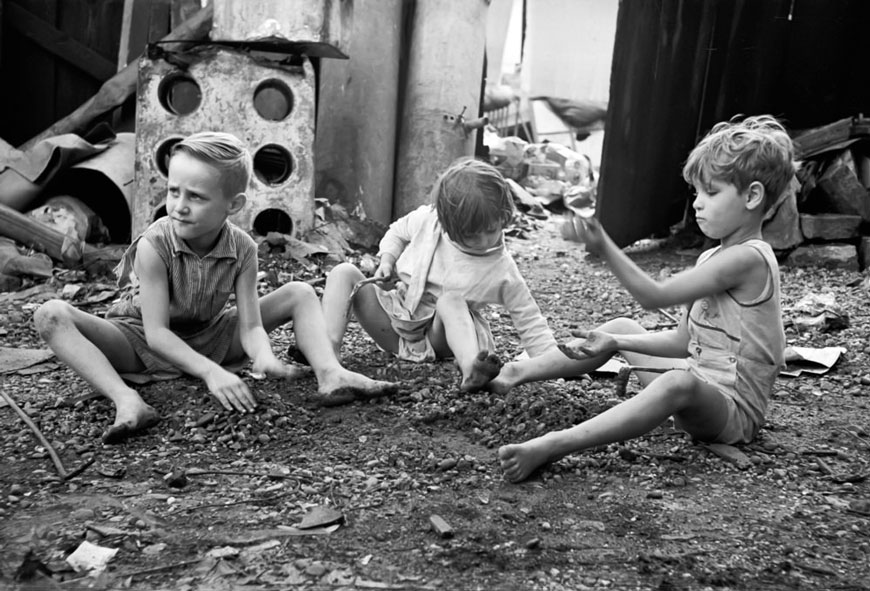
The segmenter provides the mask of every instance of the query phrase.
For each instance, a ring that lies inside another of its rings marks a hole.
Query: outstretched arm
[[[767,269],[760,255],[751,248],[728,248],[702,265],[691,268],[662,281],[656,281],[639,268],[612,240],[596,220],[576,217],[571,220],[574,235],[569,237],[586,243],[588,249],[601,255],[619,281],[643,308],[651,309],[676,305],[686,305],[696,300],[710,295],[740,288],[758,280],[756,273],[766,273]]]
[[[193,349],[169,329],[169,301],[168,270],[151,244],[146,240],[139,240],[134,266],[136,274],[140,280],[140,296],[143,322],[147,343],[151,349],[184,372],[204,380],[210,391],[225,408],[246,411],[254,410],[255,402],[247,387],[241,379]]]
[[[676,329],[664,331],[632,334],[615,334],[597,330],[584,331],[580,330],[572,332],[578,339],[569,343],[562,348],[563,353],[574,359],[580,359],[618,352],[633,352],[656,357],[679,358],[684,358],[688,356],[688,344],[687,313],[684,313],[679,325]]]

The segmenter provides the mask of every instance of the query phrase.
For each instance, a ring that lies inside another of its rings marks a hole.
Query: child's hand
[[[597,219],[593,217],[584,217],[576,214],[569,210],[567,215],[566,220],[561,229],[563,237],[568,240],[584,243],[588,252],[598,252],[604,244],[605,234],[603,229]]]
[[[614,353],[618,350],[617,343],[613,336],[607,333],[593,330],[589,331],[577,330],[571,333],[579,339],[559,346],[560,351],[568,357],[577,360],[582,360],[601,355]]]
[[[381,262],[377,269],[376,269],[372,277],[384,280],[388,280],[392,276],[393,272],[393,264],[388,262]]]
[[[243,380],[237,375],[219,367],[205,377],[206,384],[210,391],[226,410],[234,410],[245,413],[253,411],[256,406],[256,402]]]

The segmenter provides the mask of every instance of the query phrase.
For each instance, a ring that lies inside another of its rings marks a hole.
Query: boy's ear
[[[758,181],[753,181],[749,186],[746,196],[746,205],[748,209],[753,210],[763,206],[766,193],[765,189],[762,183]]]
[[[247,201],[247,197],[245,193],[238,193],[231,199],[229,211],[230,215],[232,215],[238,212],[245,206]]]

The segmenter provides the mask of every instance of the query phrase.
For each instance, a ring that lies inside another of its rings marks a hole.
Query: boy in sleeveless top
[[[122,380],[121,373],[185,373],[202,379],[224,409],[250,413],[257,403],[244,381],[221,365],[252,359],[252,373],[294,379],[299,371],[275,358],[267,333],[292,319],[298,347],[307,354],[318,381],[317,403],[331,405],[393,393],[395,385],[370,379],[341,367],[328,340],[319,301],[311,285],[293,281],[258,299],[257,289],[257,245],[248,234],[227,220],[244,207],[252,169],[251,154],[238,138],[226,133],[202,132],[190,136],[173,146],[168,169],[167,215],[153,223],[128,249],[117,270],[120,285],[131,285],[133,290],[108,310],[105,320],[82,311],[59,299],[44,303],[34,315],[36,328],[57,356],[116,406],[115,421],[102,438],[106,444],[114,444],[159,422],[159,414]],[[226,307],[231,295],[235,296],[235,307]]]
[[[528,477],[537,467],[574,452],[644,435],[672,415],[677,426],[701,441],[733,444],[752,440],[762,425],[775,378],[782,366],[785,343],[781,314],[778,264],[761,231],[764,214],[795,177],[793,144],[782,125],[774,117],[763,115],[717,124],[693,149],[683,169],[683,176],[696,190],[693,206],[701,232],[721,244],[701,254],[695,267],[662,281],[653,280],[620,250],[595,220],[572,220],[572,238],[585,242],[589,251],[600,253],[620,282],[645,309],[682,305],[687,308],[676,330],[649,333],[632,319],[615,319],[594,330],[577,332],[578,339],[557,351],[538,358],[507,364],[488,388],[502,394],[520,383],[582,374],[594,370],[618,351],[633,366],[673,368],[665,373],[637,372],[644,389],[639,394],[572,428],[552,432],[520,444],[505,445],[497,452],[506,478],[516,483]]]

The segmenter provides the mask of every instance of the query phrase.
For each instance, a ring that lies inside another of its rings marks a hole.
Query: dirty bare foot
[[[519,374],[515,368],[513,363],[506,363],[501,368],[498,374],[482,388],[489,392],[500,395],[504,395],[518,385]]]
[[[391,382],[375,380],[343,368],[327,372],[320,381],[317,394],[313,398],[316,403],[321,406],[336,406],[349,403],[355,400],[364,400],[394,395],[398,392],[399,385]]]
[[[478,353],[468,374],[463,376],[460,386],[460,391],[472,393],[484,390],[489,382],[498,375],[502,367],[502,361],[497,355],[486,350],[483,350]]]
[[[117,406],[115,421],[102,438],[104,444],[111,445],[120,443],[132,436],[138,434],[159,423],[161,418],[155,409],[136,396],[139,400]]]
[[[506,478],[513,483],[517,483],[526,479],[538,468],[554,460],[551,454],[550,446],[544,437],[539,437],[520,444],[508,444],[499,448],[498,453],[502,470]]]

